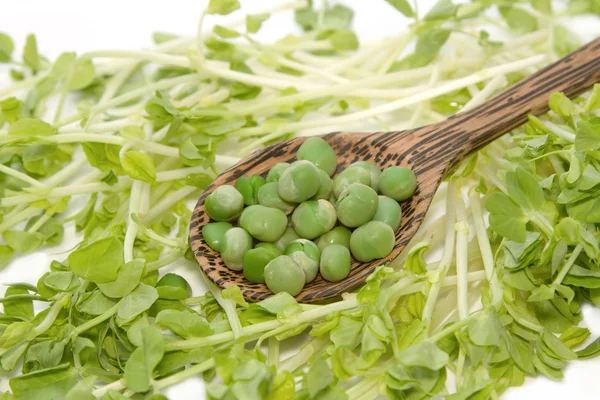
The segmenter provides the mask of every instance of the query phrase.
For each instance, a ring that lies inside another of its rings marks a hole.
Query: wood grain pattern
[[[337,296],[362,284],[376,267],[396,257],[405,247],[421,224],[435,192],[445,174],[466,156],[527,121],[528,114],[538,115],[548,111],[548,98],[553,92],[561,91],[570,97],[581,94],[600,80],[600,39],[596,39],[573,53],[520,82],[478,107],[468,112],[456,115],[441,123],[407,131],[370,133],[338,132],[326,134],[322,137],[331,145],[338,156],[338,172],[353,162],[361,160],[372,162],[382,169],[395,165],[410,167],[415,172],[418,182],[417,191],[411,199],[401,203],[403,214],[402,224],[396,235],[396,244],[393,251],[386,259],[365,263],[353,262],[349,278],[334,284],[326,281],[319,277],[307,285],[296,298],[301,302],[314,302]],[[256,284],[245,280],[242,273],[229,270],[224,264],[217,253],[208,247],[202,237],[201,228],[210,221],[205,211],[204,200],[217,186],[234,183],[241,175],[265,174],[277,162],[292,162],[299,147],[306,138],[301,137],[277,143],[257,151],[220,175],[204,192],[198,201],[190,225],[190,243],[196,258],[203,271],[221,288],[238,285],[247,299],[258,302],[273,294],[264,284]]]

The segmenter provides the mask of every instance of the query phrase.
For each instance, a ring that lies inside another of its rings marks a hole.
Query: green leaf
[[[171,330],[172,332],[185,339],[196,337],[204,337],[213,334],[213,331],[210,327],[210,325],[206,319],[198,314],[190,310],[181,311],[177,310],[164,310],[159,312],[156,318],[156,324],[162,328]]]
[[[536,18],[523,9],[510,5],[512,6],[503,6],[499,7],[500,13],[503,18],[512,31],[518,34],[522,34],[532,32],[538,30],[538,22]]]
[[[119,303],[117,314],[118,319],[117,322],[120,326],[134,319],[139,315],[150,308],[158,298],[158,294],[155,288],[144,284],[140,283],[135,290],[122,299]]]
[[[576,353],[577,355],[578,359],[583,360],[591,358],[596,356],[600,354],[600,338],[597,338],[594,342],[590,343],[587,347],[582,350],[581,350]]]
[[[578,122],[575,143],[575,149],[578,151],[584,151],[595,150],[600,148],[600,119],[595,118],[588,121],[583,120]]]
[[[489,221],[492,228],[499,234],[509,239],[519,242],[524,242],[526,237],[526,221],[523,212],[513,200],[503,193],[495,192],[488,196],[485,201],[485,207],[490,213]]]
[[[149,183],[154,183],[156,180],[156,170],[152,159],[146,154],[135,151],[127,151],[121,158],[121,163],[125,171],[131,178],[143,181]]]
[[[301,310],[300,306],[297,302],[294,297],[285,292],[281,292],[256,304],[258,306],[272,314],[276,315],[286,308],[293,308],[297,310]]]
[[[555,92],[550,95],[549,100],[549,106],[552,111],[561,116],[566,117],[570,117],[579,114],[578,110],[571,100],[562,92]]]
[[[145,259],[135,259],[120,266],[118,271],[116,280],[104,283],[96,283],[101,292],[108,297],[119,298],[126,296],[133,291],[140,281],[145,271]]]
[[[340,52],[349,51],[353,51],[358,49],[359,44],[358,40],[356,36],[352,31],[344,29],[340,29],[333,32],[328,38],[332,46],[336,51]]]
[[[239,4],[238,0],[210,0],[209,4],[206,10],[206,14],[212,14],[227,15],[240,8],[240,4]]]
[[[506,179],[508,195],[519,205],[524,208],[531,210],[538,210],[542,206],[544,199],[544,194],[535,176],[521,168],[518,168],[514,171],[510,171],[506,173]]]
[[[28,349],[24,361],[26,365],[33,365],[35,370],[54,367],[59,365],[64,353],[65,345],[61,342],[57,342],[50,340],[41,342],[31,345]]]
[[[123,244],[116,237],[108,237],[94,242],[84,247],[73,251],[68,257],[69,264],[74,273],[81,278],[92,282],[103,283],[114,281],[117,277],[119,268],[123,262]]]
[[[574,352],[564,343],[557,337],[549,331],[545,330],[541,336],[542,340],[548,347],[554,357],[564,360],[573,360],[577,358],[576,352]]]
[[[590,258],[595,259],[599,256],[600,252],[598,241],[595,236],[580,223],[572,218],[567,217],[562,219],[555,228],[555,234],[558,239],[564,239],[570,245],[575,246],[579,244],[583,246],[585,252]]]
[[[69,271],[57,271],[51,272],[45,276],[44,280],[44,284],[48,287],[59,292],[70,292],[76,289],[80,284],[80,282],[76,275]]]
[[[567,329],[561,334],[560,339],[566,346],[572,349],[584,343],[591,334],[591,331],[587,328],[574,326]]]
[[[4,33],[0,33],[0,63],[10,62],[12,54],[14,48],[14,44],[10,36]]]
[[[26,43],[24,47],[23,54],[23,60],[26,65],[35,73],[40,69],[40,60],[37,47],[37,43],[35,35],[29,34],[26,39]]]
[[[210,167],[214,163],[215,157],[215,151],[214,147],[206,146],[196,146],[190,138],[181,144],[179,148],[179,157],[182,163],[187,166],[197,166],[202,165],[205,167]]]
[[[266,21],[271,15],[266,13],[260,13],[262,14],[248,15],[246,17],[246,31],[249,33],[255,33],[259,31],[264,21]]]
[[[238,305],[244,307],[248,307],[248,304],[244,298],[239,287],[235,285],[233,285],[228,287],[222,291],[222,295],[224,299],[229,299],[233,301]]]
[[[10,379],[9,384],[13,393],[15,400],[53,400],[65,396],[73,386],[77,384],[76,371],[68,364],[63,364],[59,366],[33,372]]]
[[[239,37],[240,35],[241,34],[233,30],[220,25],[215,25],[213,28],[213,33],[218,36],[225,39],[234,38]]]
[[[14,250],[9,246],[4,245],[0,245],[0,270],[9,264],[14,255]]]
[[[468,333],[472,342],[479,346],[499,346],[502,339],[502,327],[497,315],[489,311],[482,312],[468,324]]]
[[[336,327],[330,332],[330,338],[336,348],[344,346],[354,348],[363,325],[363,323],[352,318],[342,315]]]
[[[13,249],[20,252],[27,253],[32,252],[39,248],[44,242],[44,237],[41,233],[37,232],[16,231],[8,230],[3,233],[2,236],[5,243]]]
[[[96,400],[96,397],[92,393],[95,387],[94,385],[97,378],[94,376],[88,376],[82,380],[77,383],[66,395],[65,400]]]
[[[451,31],[447,29],[432,28],[424,31],[419,34],[414,52],[406,57],[402,60],[392,64],[390,71],[395,71],[422,67],[425,66],[435,59],[443,45],[445,44],[449,37]]]
[[[426,21],[447,20],[455,16],[457,11],[458,7],[452,0],[439,0],[425,16],[424,19]]]
[[[308,389],[309,394],[311,398],[316,398],[317,394],[324,389],[333,383],[334,383],[334,376],[326,361],[321,356],[311,363],[309,370],[306,376],[306,386]]]
[[[95,291],[88,292],[81,296],[76,306],[77,310],[82,313],[92,315],[99,315],[103,314],[115,306],[116,301],[110,299],[105,296],[98,290],[93,290]]]
[[[90,85],[94,81],[95,75],[95,68],[93,64],[91,59],[87,58],[82,58],[84,59],[79,59],[74,63],[73,67],[68,84],[68,88],[71,90],[80,90],[84,89]]]
[[[150,325],[142,330],[142,345],[133,352],[125,365],[124,376],[127,387],[135,392],[145,392],[150,389],[154,368],[158,365],[162,358],[164,353],[164,346],[163,337],[159,329]]]
[[[600,108],[600,84],[596,83],[594,86],[586,104],[585,110],[587,111],[591,111],[595,109]]]
[[[552,15],[552,1],[550,0],[532,0],[531,2],[534,9],[535,9],[543,13],[548,15]]]
[[[409,0],[386,0],[390,5],[407,17],[414,17],[414,12],[408,1]]]
[[[12,317],[20,318],[25,320],[29,320],[33,319],[34,314],[33,309],[33,301],[25,299],[23,300],[3,302],[4,315]],[[4,294],[4,299],[8,298],[13,295],[26,295],[30,292],[26,289],[15,287],[8,287]]]
[[[57,129],[46,122],[39,119],[31,118],[22,118],[11,125],[8,132],[9,136],[27,137],[32,136],[47,136],[54,135],[58,133]]]
[[[410,367],[423,367],[432,370],[437,370],[441,369],[447,365],[449,361],[448,354],[441,350],[433,343],[429,341],[425,341],[411,346],[399,353],[396,357],[401,364]]]

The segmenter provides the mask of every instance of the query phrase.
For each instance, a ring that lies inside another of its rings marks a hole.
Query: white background
[[[13,0],[3,2],[0,12],[0,31],[8,33],[21,45],[27,33],[36,33],[38,40],[38,47],[42,53],[52,58],[64,51],[82,52],[100,49],[137,49],[152,46],[151,33],[158,30],[188,35],[194,35],[199,14],[208,1],[196,0],[105,0],[97,2],[76,0]],[[508,390],[503,398],[508,400],[553,399],[600,399],[600,359],[570,363],[565,372],[565,381],[554,382],[542,377],[535,379],[527,379],[525,386]],[[387,5],[384,0],[338,0],[355,10],[355,28],[361,40],[378,39],[396,34],[406,28],[407,20]],[[63,259],[74,243],[73,233],[67,232],[65,243],[58,247],[22,257],[0,272],[0,283],[23,281],[34,283],[47,269],[51,259]],[[271,40],[295,29],[292,20],[292,13],[288,12],[269,20],[264,24],[259,37],[264,40]],[[170,389],[167,394],[173,400],[204,398],[202,384],[199,379],[192,379],[177,387]],[[227,21],[240,18],[245,13],[255,13],[281,4],[282,0],[242,0],[242,11],[226,17]],[[192,283],[196,295],[201,293],[202,287],[197,267],[188,264],[170,267],[170,272],[175,271],[185,276]],[[595,20],[589,19],[570,26],[588,39],[600,35],[600,24]],[[600,335],[600,311],[587,306],[584,310],[585,324],[592,330],[594,338]],[[433,0],[418,0],[419,6],[426,10],[433,4]],[[207,17],[206,24],[210,26],[217,21],[223,22],[222,17]],[[0,378],[0,390],[6,390],[7,379]],[[0,69],[0,89],[3,81],[4,70]]]

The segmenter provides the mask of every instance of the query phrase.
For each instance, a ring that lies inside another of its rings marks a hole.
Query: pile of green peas
[[[219,252],[225,265],[233,271],[242,271],[247,280],[257,283],[265,283],[274,293],[285,292],[295,296],[320,273],[324,280],[338,283],[350,274],[352,256],[361,263],[383,258],[390,254],[395,244],[395,233],[400,227],[402,214],[399,202],[411,198],[416,188],[417,182],[414,173],[408,168],[393,166],[382,171],[372,163],[361,161],[352,164],[334,177],[337,166],[336,154],[329,144],[319,137],[313,137],[306,140],[299,148],[296,161],[292,163],[278,163],[270,170],[265,178],[258,175],[241,177],[232,185],[218,186],[205,200],[205,208],[208,215],[214,221],[204,226],[202,232],[205,241],[214,250]],[[237,227],[231,224],[237,220]]]

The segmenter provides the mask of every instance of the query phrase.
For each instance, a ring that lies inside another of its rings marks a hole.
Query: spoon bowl
[[[296,297],[297,301],[307,303],[320,301],[340,295],[362,284],[376,267],[394,259],[406,246],[422,223],[433,196],[444,176],[469,154],[527,121],[529,114],[538,115],[548,111],[548,99],[553,92],[563,91],[569,98],[579,95],[600,80],[600,39],[596,39],[573,53],[512,86],[485,103],[467,112],[458,114],[440,123],[406,131],[369,133],[347,132],[336,132],[327,134],[321,137],[330,144],[337,155],[338,166],[336,174],[356,161],[368,161],[383,169],[392,166],[403,166],[412,169],[417,178],[417,190],[411,198],[400,203],[402,210],[402,222],[395,234],[396,240],[393,250],[386,258],[364,263],[353,260],[349,276],[344,280],[334,283],[326,281],[320,276],[306,285]],[[218,253],[208,246],[202,237],[202,227],[210,222],[204,206],[204,200],[216,187],[226,184],[232,184],[243,175],[265,175],[277,163],[295,161],[295,155],[306,137],[299,137],[277,143],[258,150],[221,174],[207,188],[199,199],[192,216],[190,227],[190,246],[203,272],[222,289],[232,285],[239,286],[244,297],[252,301],[260,301],[274,294],[264,284],[252,283],[244,278],[242,272],[229,270],[221,259]]]

